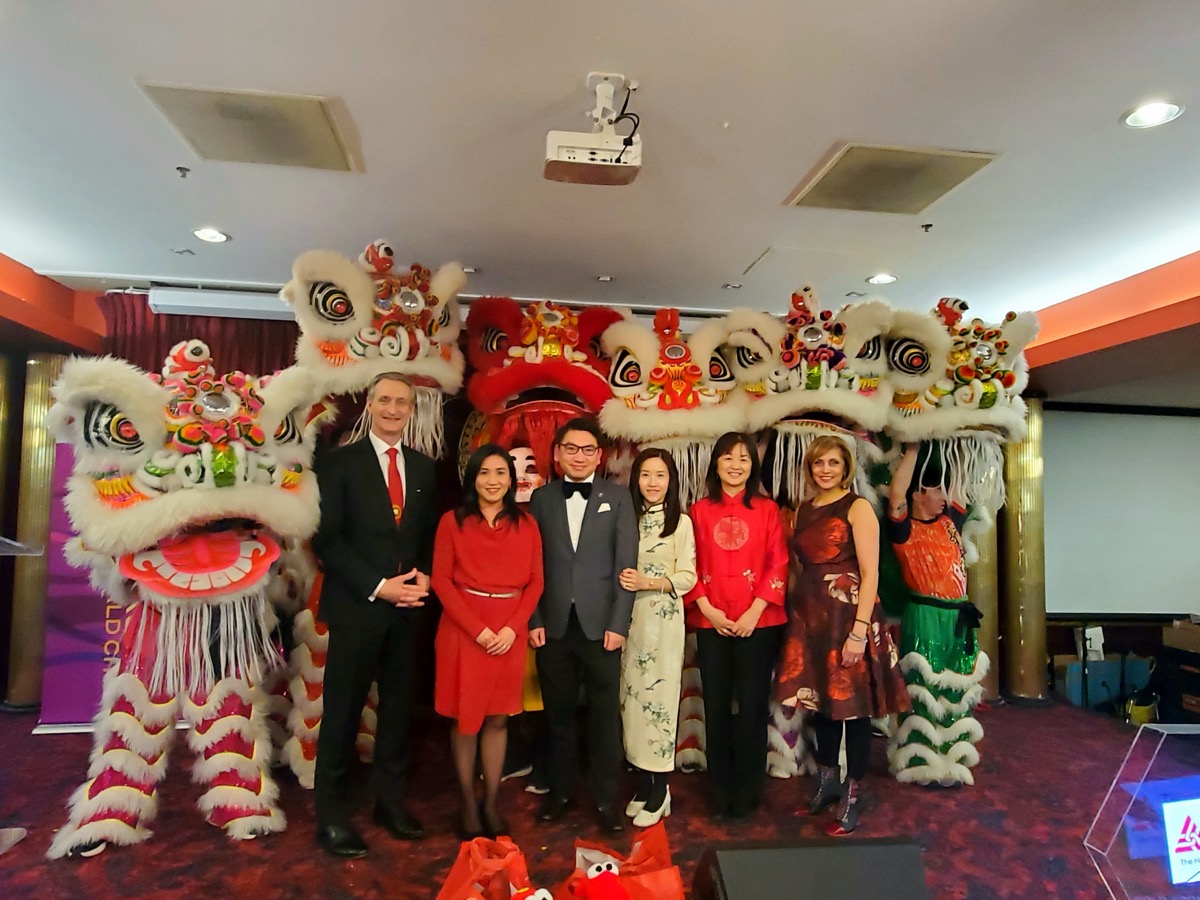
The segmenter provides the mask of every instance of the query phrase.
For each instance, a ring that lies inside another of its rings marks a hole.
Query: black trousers
[[[573,607],[564,636],[558,639],[547,639],[546,644],[537,650],[536,659],[549,733],[549,758],[548,785],[553,796],[564,799],[572,796],[577,768],[576,753],[578,742],[576,713],[580,686],[584,689],[587,706],[587,738],[589,757],[589,782],[593,799],[598,806],[611,806],[615,801],[622,750],[619,693],[621,652],[604,650],[602,640],[594,641],[585,637]]]
[[[784,625],[758,628],[747,638],[721,636],[714,628],[697,629],[697,661],[701,676],[705,709],[706,755],[716,805],[736,814],[751,811],[761,800],[765,783],[768,740],[769,705],[773,672],[778,658]],[[738,709],[736,716],[732,711],[735,701]]]
[[[403,806],[409,754],[408,733],[415,697],[414,647],[418,621],[398,614],[370,621],[342,622],[329,628],[324,684],[323,715],[319,734],[315,770],[314,796],[318,825],[345,824],[350,814],[348,773],[355,756],[355,742],[362,711],[372,680],[377,680],[379,697],[371,787],[377,801],[391,806]]]

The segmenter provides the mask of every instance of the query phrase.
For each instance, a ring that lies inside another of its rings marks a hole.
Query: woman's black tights
[[[864,717],[841,721],[830,719],[820,713],[814,713],[812,722],[817,742],[815,755],[820,766],[837,769],[839,764],[839,754],[843,730],[845,734],[847,761],[847,775],[851,780],[859,781],[866,775],[868,764],[872,730],[869,718]]]

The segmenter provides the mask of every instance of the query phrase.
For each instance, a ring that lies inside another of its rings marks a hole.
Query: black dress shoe
[[[410,841],[423,839],[429,837],[429,832],[413,817],[406,811],[400,808],[378,803],[374,806],[373,821],[385,829],[390,834],[397,839]]]
[[[485,836],[494,840],[501,835],[511,835],[511,830],[507,821],[498,813],[492,814],[485,808],[481,806],[480,813],[481,820],[483,824],[483,831]]]
[[[357,831],[348,825],[327,825],[318,827],[316,838],[317,844],[327,853],[332,856],[343,859],[355,859],[364,857],[369,853],[369,848]]]
[[[625,826],[624,819],[614,807],[610,805],[605,805],[597,807],[596,814],[596,819],[602,831],[613,833],[619,833],[625,831]]]
[[[555,822],[563,818],[573,804],[568,798],[558,797],[548,794],[543,802],[537,816],[538,820],[542,822]]]

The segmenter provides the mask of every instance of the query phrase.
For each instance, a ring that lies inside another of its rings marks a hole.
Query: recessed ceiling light
[[[464,266],[462,269],[464,273],[469,274],[476,274],[480,271],[477,267],[471,266]]]
[[[596,278],[597,282],[608,283],[614,281],[614,277],[610,275],[601,275]]]
[[[1127,127],[1138,129],[1149,128],[1164,124],[1179,117],[1184,110],[1183,106],[1164,101],[1155,101],[1144,104],[1125,114],[1122,120]]]
[[[722,285],[723,289],[734,290],[740,289],[744,286],[740,283],[725,283]]]
[[[193,233],[196,237],[204,241],[214,243],[221,243],[229,240],[229,235],[215,228],[209,227],[204,227],[193,230]]]
[[[886,273],[879,273],[866,279],[867,283],[875,285],[882,285],[894,283],[898,280],[896,276]]]

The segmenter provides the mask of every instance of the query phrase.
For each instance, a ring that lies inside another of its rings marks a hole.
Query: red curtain
[[[293,364],[299,329],[294,321],[158,314],[149,309],[147,294],[110,292],[97,299],[107,325],[106,352],[129,361],[149,372],[159,371],[167,354],[176,343],[195,338],[205,341],[213,354],[215,367],[220,374],[237,370],[256,375],[269,374]]]

